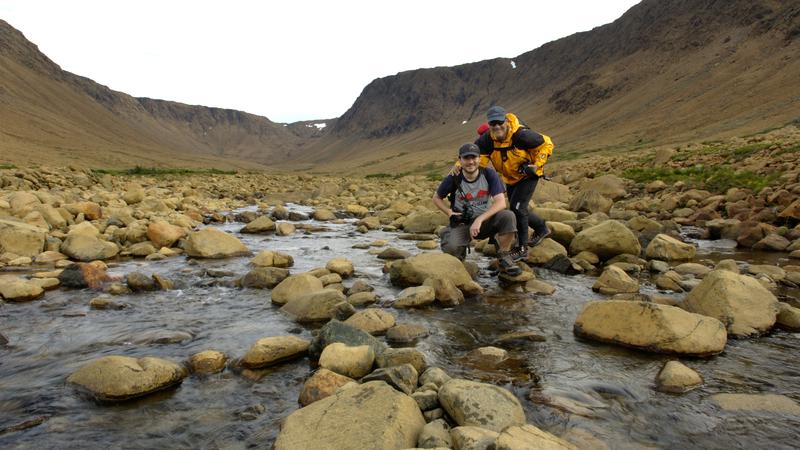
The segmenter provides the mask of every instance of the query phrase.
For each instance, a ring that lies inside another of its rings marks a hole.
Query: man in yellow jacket
[[[550,234],[545,222],[527,208],[537,185],[539,178],[543,176],[543,167],[555,147],[549,137],[531,130],[515,115],[498,106],[492,106],[487,113],[489,131],[481,135],[474,143],[480,148],[480,166],[485,167],[491,162],[494,168],[500,175],[506,185],[510,208],[516,217],[518,242],[511,254],[515,260],[525,259],[527,255],[527,246],[535,246]],[[534,237],[528,241],[528,226],[534,230]]]

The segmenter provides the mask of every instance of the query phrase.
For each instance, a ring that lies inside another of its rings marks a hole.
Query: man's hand
[[[470,234],[472,238],[476,238],[478,235],[480,231],[481,226],[483,222],[483,218],[479,216],[479,217],[474,220],[470,226]]]
[[[519,172],[528,176],[537,176],[537,174],[538,166],[534,164],[530,164],[529,162],[525,162],[520,165],[518,170]]]

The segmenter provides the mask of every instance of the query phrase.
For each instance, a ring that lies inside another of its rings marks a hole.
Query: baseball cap
[[[459,149],[459,157],[470,156],[474,156],[476,157],[480,155],[480,151],[478,146],[473,143],[464,143]]]
[[[506,110],[499,106],[492,106],[487,112],[487,122],[500,121],[506,121]]]

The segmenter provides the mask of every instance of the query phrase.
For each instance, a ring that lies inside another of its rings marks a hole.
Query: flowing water
[[[269,448],[277,435],[281,419],[298,408],[297,399],[303,382],[314,370],[305,358],[262,371],[258,380],[229,370],[208,377],[189,376],[179,387],[138,400],[116,404],[98,404],[65,384],[65,379],[84,363],[105,355],[154,356],[182,362],[201,350],[215,349],[240,358],[258,338],[292,333],[311,340],[311,328],[295,324],[270,303],[269,290],[233,288],[230,280],[247,272],[249,257],[195,261],[176,256],[162,261],[120,260],[109,272],[121,276],[133,271],[162,274],[178,283],[175,290],[114,297],[129,306],[122,311],[90,310],[87,303],[100,293],[87,290],[59,290],[48,292],[41,301],[0,306],[0,329],[10,340],[8,347],[0,347],[0,431],[0,448]],[[537,268],[538,278],[558,287],[552,297],[502,289],[485,270],[478,281],[488,289],[485,294],[452,309],[392,310],[398,321],[425,325],[432,334],[417,344],[432,366],[440,366],[453,376],[489,381],[510,389],[521,399],[529,422],[557,435],[589,433],[613,448],[796,448],[800,431],[800,417],[773,413],[723,413],[708,398],[717,393],[779,393],[800,402],[798,355],[800,335],[779,331],[755,340],[730,340],[724,353],[709,359],[683,360],[705,377],[703,387],[678,396],[654,391],[654,379],[664,362],[674,358],[579,340],[573,336],[572,325],[583,304],[599,297],[591,291],[594,276],[566,276]],[[328,229],[308,234],[301,231],[292,236],[237,235],[254,253],[263,249],[283,251],[295,257],[292,274],[323,266],[330,258],[344,256],[353,261],[358,277],[376,288],[386,307],[401,289],[390,285],[381,260],[352,245],[384,239],[392,246],[416,252],[415,241],[401,240],[395,234],[378,231],[356,233],[352,224],[317,224]],[[500,368],[489,370],[472,367],[463,355],[511,331],[534,331],[546,339],[510,346],[510,360]],[[701,258],[775,262],[775,255],[741,254],[724,242],[698,241]],[[190,333],[192,338],[178,343],[156,344],[176,332]],[[484,268],[489,260],[473,253],[470,257]],[[243,224],[227,223],[220,228],[236,232]],[[654,286],[644,282],[642,292],[656,293]],[[207,269],[220,269],[216,277],[207,276]],[[8,428],[25,423],[20,430]]]

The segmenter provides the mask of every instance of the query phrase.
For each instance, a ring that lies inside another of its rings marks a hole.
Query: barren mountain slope
[[[4,161],[26,164],[48,160],[52,164],[72,164],[95,167],[168,166],[197,167],[237,167],[264,168],[276,159],[285,157],[312,137],[299,135],[290,128],[270,121],[266,118],[238,111],[187,105],[169,101],[135,98],[62,70],[7,23],[0,21],[0,103],[3,107],[0,111],[0,146],[3,150],[0,162]]]
[[[518,113],[531,127],[554,137],[558,154],[620,149],[732,136],[784,124],[800,116],[800,57],[800,1],[645,0],[613,23],[555,41],[511,60],[499,59],[454,67],[411,71],[373,81],[331,131],[331,135],[316,144],[306,161],[316,161],[318,169],[337,171],[343,167],[340,161],[357,158],[365,171],[389,172],[397,159],[386,159],[403,152],[419,152],[418,169],[443,152],[450,158],[459,143],[474,138],[474,130],[484,119],[484,112],[491,104],[501,104]],[[413,157],[402,168],[414,171]]]

